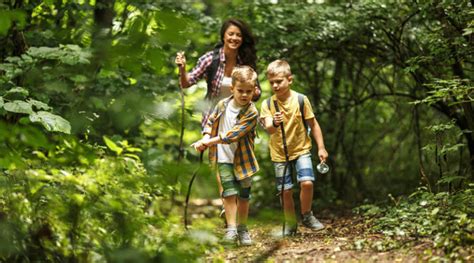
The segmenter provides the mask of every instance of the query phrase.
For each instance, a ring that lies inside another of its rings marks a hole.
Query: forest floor
[[[418,239],[408,242],[401,247],[389,249],[390,241],[382,234],[370,233],[368,223],[361,217],[354,214],[349,210],[344,211],[320,211],[316,216],[325,226],[324,230],[314,231],[306,228],[299,224],[297,236],[283,238],[277,237],[276,233],[280,233],[282,227],[277,220],[269,220],[269,213],[273,213],[273,218],[280,218],[278,211],[264,212],[264,216],[257,215],[249,217],[249,229],[253,242],[253,246],[227,246],[222,251],[208,255],[207,261],[244,262],[416,262],[433,260],[441,252],[433,249],[431,240]],[[195,201],[190,209],[195,222],[200,225],[207,224],[207,228],[215,227],[212,231],[219,239],[224,233],[224,219],[218,219],[217,215],[219,208],[214,201],[205,206],[201,200],[197,206]]]

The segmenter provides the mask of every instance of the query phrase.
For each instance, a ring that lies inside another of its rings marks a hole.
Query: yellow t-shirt
[[[312,146],[310,137],[306,131],[303,123],[298,101],[298,93],[291,90],[290,97],[284,102],[279,101],[274,94],[270,99],[270,108],[269,110],[265,99],[263,102],[261,108],[261,118],[272,117],[275,112],[274,101],[276,100],[279,108],[283,115],[283,121],[289,156],[289,160],[293,160],[306,153],[310,152]],[[279,127],[278,130],[270,136],[270,141],[269,145],[272,162],[286,162],[283,146],[282,135]],[[310,103],[307,97],[304,95],[304,115],[306,120],[314,118],[314,114]]]

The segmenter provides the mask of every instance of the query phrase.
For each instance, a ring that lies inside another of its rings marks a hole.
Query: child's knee
[[[243,188],[241,189],[239,194],[239,198],[245,200],[249,200],[251,195],[250,196],[251,188],[249,187],[247,188]]]
[[[285,190],[283,191],[283,195],[285,198],[290,197],[292,198],[293,197],[293,193],[292,189],[287,189],[289,190]]]
[[[311,181],[304,181],[300,183],[301,190],[302,189],[309,189],[313,187],[313,182]]]

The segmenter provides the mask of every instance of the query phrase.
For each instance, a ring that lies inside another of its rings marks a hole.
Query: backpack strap
[[[218,47],[213,50],[212,61],[210,65],[208,67],[206,71],[206,72],[207,92],[205,97],[208,99],[211,95],[212,91],[212,83],[217,72],[220,60],[220,48]]]
[[[306,131],[308,131],[308,126],[306,120],[305,122],[304,107],[304,98],[305,96],[299,93],[297,93],[299,108],[302,117],[302,121],[304,125]],[[271,113],[271,102],[270,104],[271,97],[265,100],[267,106]]]
[[[302,118],[303,123],[306,131],[308,131],[308,126],[305,119],[304,110],[304,95],[298,93],[298,102],[300,111]]]

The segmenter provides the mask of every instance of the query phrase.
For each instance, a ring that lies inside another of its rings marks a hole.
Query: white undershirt
[[[231,89],[232,83],[232,79],[233,78],[224,76],[221,83],[220,92],[218,98],[218,100],[229,97],[231,94],[230,87]]]
[[[240,111],[243,107],[238,107],[235,103],[234,99],[231,99],[228,103],[228,105],[225,111],[221,117],[219,123],[219,131],[218,129],[219,134],[224,133],[232,129],[235,125],[237,121],[237,116]],[[237,142],[229,144],[217,144],[218,156],[218,163],[228,163],[233,164],[234,158],[234,154],[237,148]]]

